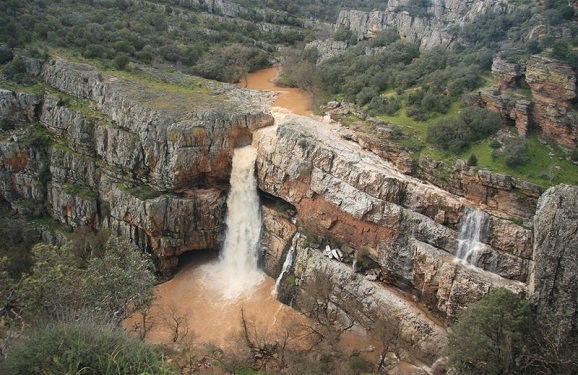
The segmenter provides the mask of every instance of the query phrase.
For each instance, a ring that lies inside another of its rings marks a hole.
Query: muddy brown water
[[[285,108],[295,114],[308,116],[312,114],[311,107],[311,94],[303,90],[297,88],[281,87],[277,86],[274,82],[279,73],[279,67],[270,67],[272,68],[262,69],[248,74],[247,79],[240,82],[237,86],[258,90],[268,90],[280,93],[272,106]]]
[[[235,299],[223,298],[210,272],[213,264],[219,260],[215,251],[188,255],[184,265],[173,279],[159,285],[155,289],[156,300],[151,311],[153,327],[146,339],[152,343],[172,343],[175,327],[173,318],[181,319],[182,326],[181,335],[186,331],[185,325],[189,326],[187,338],[197,343],[210,343],[223,348],[229,348],[235,343],[241,330],[241,309],[251,326],[259,327],[260,332],[273,333],[277,323],[285,319],[294,320],[304,319],[301,314],[277,301],[272,293],[275,281],[268,277],[249,295],[243,295]]]

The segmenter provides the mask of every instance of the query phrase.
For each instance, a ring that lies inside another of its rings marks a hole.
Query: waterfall
[[[231,299],[251,291],[264,280],[264,274],[258,269],[258,246],[261,229],[261,220],[260,209],[255,172],[256,149],[250,146],[245,146],[234,151],[230,181],[231,186],[227,201],[226,231],[224,244],[219,261],[213,270],[215,282],[219,283],[225,298]]]
[[[485,238],[487,230],[487,226],[489,217],[485,212],[477,209],[466,209],[466,212],[459,230],[458,239],[458,244],[456,252],[456,257],[464,263],[469,263],[475,266],[477,265],[478,258],[483,247],[483,242]]]
[[[287,252],[285,260],[282,266],[282,270],[276,280],[274,290],[273,288],[272,294],[277,295],[279,286],[283,276],[290,271],[291,267],[292,267],[295,254],[296,244],[300,236],[298,231],[294,236],[290,247]]]

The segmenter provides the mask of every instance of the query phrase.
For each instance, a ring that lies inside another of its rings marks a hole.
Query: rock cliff
[[[504,121],[504,125],[514,125],[520,134],[526,136],[530,130],[536,130],[545,138],[568,148],[576,148],[578,144],[578,120],[574,109],[577,99],[576,73],[569,64],[541,55],[532,55],[525,65],[505,61],[499,53],[494,59],[492,67],[492,73],[498,80],[496,87],[481,90],[477,97],[472,96],[470,100],[499,113]]]
[[[399,172],[392,165],[353,142],[344,140],[337,133],[311,119],[292,117],[278,124],[276,128],[268,128],[255,132],[254,144],[258,149],[257,169],[259,188],[288,202],[295,207],[297,226],[340,247],[351,248],[352,258],[366,257],[376,264],[381,280],[417,295],[433,310],[450,319],[454,317],[459,307],[475,300],[492,288],[506,287],[521,293],[528,276],[528,268],[531,263],[531,232],[499,216],[490,216],[487,239],[477,267],[487,271],[473,269],[453,260],[458,241],[458,229],[463,223],[464,210],[474,204],[432,185]]]
[[[46,209],[54,219],[73,227],[88,225],[94,228],[108,227],[131,238],[154,254],[162,272],[174,270],[179,254],[192,249],[217,249],[220,243],[225,207],[225,198],[234,147],[250,143],[252,130],[272,124],[266,97],[231,85],[223,85],[183,76],[173,77],[176,83],[169,85],[152,76],[147,80],[101,74],[91,66],[55,59],[44,65],[41,76],[52,88],[42,101],[36,96],[3,90],[1,104],[10,119],[38,121],[39,125],[28,124],[0,143],[0,162],[1,168],[0,197],[10,202],[15,209],[28,214],[39,214]]]
[[[551,139],[564,146],[574,148],[578,146],[578,120],[573,109],[577,97],[576,92],[576,74],[569,65],[540,55],[536,55],[531,57],[527,63],[525,78],[532,92],[533,108],[533,118],[545,138]]]
[[[418,44],[421,49],[430,49],[437,46],[449,46],[456,38],[449,32],[452,26],[461,25],[474,19],[477,15],[492,12],[502,13],[507,11],[507,3],[497,0],[466,1],[452,0],[432,0],[431,4],[423,14],[413,14],[407,7],[409,0],[389,0],[385,10],[368,12],[353,10],[344,10],[340,12],[336,24],[336,28],[343,27],[352,31],[359,41],[373,37],[381,31],[390,28],[396,28],[402,39]]]
[[[561,345],[570,340],[575,340],[578,334],[578,227],[578,186],[560,185],[547,190],[539,201],[534,223],[534,244],[535,274],[531,288],[533,292],[532,298],[537,305],[539,312],[547,314],[553,318],[544,324],[553,324],[552,330],[556,344]]]

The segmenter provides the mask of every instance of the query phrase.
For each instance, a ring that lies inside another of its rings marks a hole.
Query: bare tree
[[[183,340],[189,333],[190,328],[188,322],[187,313],[180,313],[176,304],[173,303],[168,306],[163,308],[161,312],[161,319],[165,325],[171,330],[172,338],[172,342],[176,343]]]

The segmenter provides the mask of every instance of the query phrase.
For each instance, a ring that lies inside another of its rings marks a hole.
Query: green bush
[[[499,116],[495,113],[485,109],[474,107],[469,107],[462,110],[457,118],[444,119],[437,122],[430,126],[427,130],[427,141],[434,144],[442,149],[452,151],[450,152],[459,153],[467,149],[472,142],[480,140],[492,135],[500,128],[501,124]]]
[[[150,374],[159,374],[168,373],[159,354],[150,346],[143,342],[127,337],[124,333],[107,327],[84,323],[57,323],[34,329],[8,349],[5,362],[0,369],[3,374],[14,375],[77,374],[95,375]]]
[[[502,153],[503,158],[506,165],[510,168],[525,164],[529,161],[528,146],[526,139],[522,137],[516,137],[509,140],[505,142]]]
[[[529,304],[507,289],[496,289],[488,295],[461,312],[456,323],[452,327],[449,339],[449,356],[450,366],[459,374],[477,374],[481,375],[504,374],[517,374],[515,359],[521,354],[525,342],[524,338],[532,328],[532,316]]]
[[[125,70],[128,65],[130,61],[130,58],[128,54],[124,53],[119,53],[114,59],[113,64],[116,70]]]

